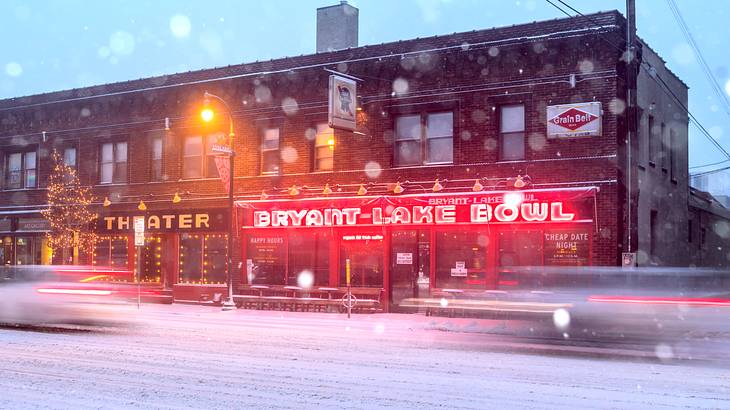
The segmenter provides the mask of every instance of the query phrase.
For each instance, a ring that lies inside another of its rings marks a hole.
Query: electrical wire
[[[674,16],[675,20],[679,26],[685,38],[697,56],[701,67],[712,88],[725,110],[726,114],[730,117],[730,102],[718,82],[690,31],[690,30],[682,16],[676,3],[674,0],[666,0],[668,5]]]
[[[690,111],[684,103],[667,84],[661,76],[653,66],[644,59],[640,65],[654,81],[660,85],[660,89],[668,96],[674,99],[677,103],[688,116],[692,123],[697,127],[701,134],[705,136],[729,161],[730,159],[730,153],[716,140]],[[586,18],[596,27],[597,22],[580,12],[563,0],[556,0],[579,15]],[[558,6],[550,0],[544,0],[569,17],[574,17]],[[615,47],[618,47],[602,36],[601,37]]]

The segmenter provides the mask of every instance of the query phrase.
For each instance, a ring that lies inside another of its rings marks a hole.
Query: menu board
[[[544,257],[546,266],[586,266],[589,262],[589,255],[590,235],[588,230],[574,230],[566,229],[564,230],[546,230],[544,233]]]
[[[247,259],[251,262],[250,267],[250,282],[255,283],[264,283],[275,284],[283,279],[285,268],[286,253],[285,238],[282,236],[270,236],[250,235],[247,239]]]

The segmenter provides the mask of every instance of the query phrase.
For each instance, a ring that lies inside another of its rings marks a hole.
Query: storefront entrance
[[[430,275],[430,230],[393,230],[391,236],[390,279],[390,298],[392,310],[396,311],[405,310],[398,307],[404,299],[422,297],[427,297],[429,293]]]

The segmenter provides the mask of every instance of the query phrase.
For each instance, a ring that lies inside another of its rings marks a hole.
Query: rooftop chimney
[[[316,43],[317,53],[344,49],[358,46],[358,9],[345,1],[341,1],[340,4],[317,9],[317,34]]]

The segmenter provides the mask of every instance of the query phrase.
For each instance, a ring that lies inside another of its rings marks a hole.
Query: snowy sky
[[[225,0],[207,1],[169,0],[148,1],[122,0],[87,1],[81,0],[2,0],[0,7],[0,38],[4,39],[0,56],[0,99],[232,64],[315,52],[316,8],[336,4],[339,0],[287,0],[257,1]],[[562,13],[543,0],[502,1],[498,0],[355,0],[351,3],[360,9],[360,44],[364,45],[563,17]],[[714,93],[695,55],[681,33],[665,0],[639,0],[637,4],[637,25],[639,33],[667,62],[669,66],[690,88],[690,109],[706,129],[730,152],[730,115]],[[725,44],[730,36],[730,2],[723,0],[676,0],[681,12],[715,77],[730,99],[730,61]],[[690,131],[690,165],[702,165],[725,159],[692,125]],[[615,9],[625,11],[625,0],[565,0],[582,13]]]

